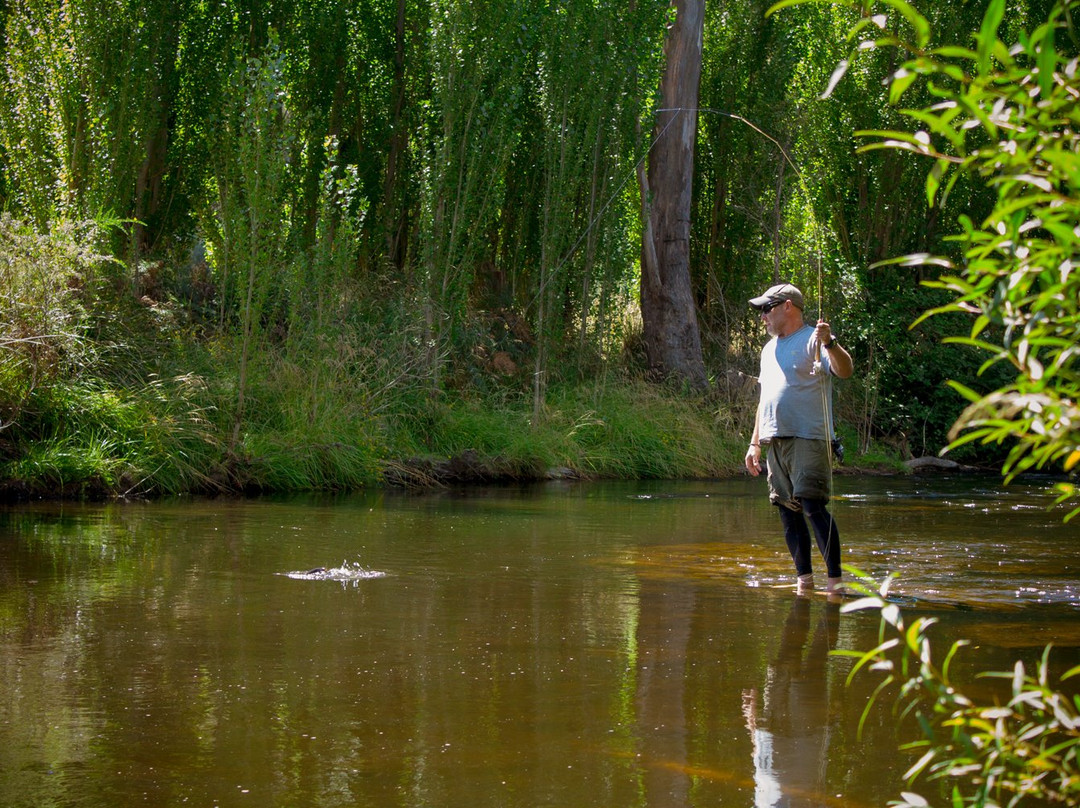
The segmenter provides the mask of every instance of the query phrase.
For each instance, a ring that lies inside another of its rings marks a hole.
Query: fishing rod
[[[796,174],[800,186],[806,198],[810,200],[810,194],[803,175],[799,168],[787,150],[780,141],[743,116],[725,111],[712,108],[699,108],[695,111],[709,113],[733,119],[744,124],[775,145],[786,162]],[[824,321],[823,275],[822,258],[821,228],[811,205],[810,214],[813,225],[817,279],[817,296],[819,308],[819,319]]]

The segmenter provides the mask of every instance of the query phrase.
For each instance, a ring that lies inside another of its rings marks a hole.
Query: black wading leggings
[[[806,522],[808,517],[813,528],[818,548],[825,562],[828,576],[836,578],[841,576],[839,534],[834,519],[827,509],[826,500],[803,498],[801,502],[803,513],[799,513],[778,505],[783,525],[786,543],[795,564],[797,575],[804,575],[812,572],[812,565],[810,535]]]

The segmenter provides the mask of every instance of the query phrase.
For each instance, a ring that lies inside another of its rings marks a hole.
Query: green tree
[[[859,373],[840,398],[840,419],[858,428],[861,448],[883,434],[905,452],[932,453],[948,442],[947,433],[959,410],[955,396],[943,386],[948,377],[974,382],[981,359],[939,342],[950,326],[946,320],[908,328],[921,312],[946,301],[941,292],[919,286],[920,279],[936,277],[938,267],[901,270],[876,263],[896,253],[946,250],[948,213],[923,203],[921,166],[892,151],[857,152],[853,129],[893,129],[904,122],[879,78],[895,69],[895,56],[885,48],[864,52],[826,98],[834,65],[849,54],[842,37],[860,15],[854,8],[806,5],[769,17],[765,2],[713,7],[707,19],[707,46],[702,85],[702,121],[695,191],[693,264],[708,357],[715,364],[752,369],[759,329],[745,301],[778,279],[793,280],[809,294],[812,314],[823,312],[858,357]],[[979,24],[981,7],[938,5],[927,13],[945,38]],[[976,212],[989,209],[990,194],[977,183],[962,180],[952,191],[952,206]],[[933,103],[927,87],[910,87],[910,103]],[[1020,3],[1016,17],[1026,17],[1026,4]]]
[[[175,174],[169,152],[171,123],[178,76],[176,69],[180,33],[191,4],[184,2],[129,3],[124,0],[85,0],[62,4],[49,0],[28,0],[12,4],[5,17],[4,90],[0,104],[0,140],[3,144],[9,196],[14,208],[44,227],[51,218],[84,218],[105,215],[136,219],[129,244],[132,264],[162,236]]]
[[[286,320],[290,301],[282,298],[287,290],[286,273],[288,244],[294,209],[287,204],[292,176],[289,169],[296,142],[288,90],[283,78],[283,56],[273,41],[262,58],[250,57],[237,63],[228,86],[232,88],[213,141],[216,161],[214,185],[208,188],[205,227],[214,234],[214,252],[222,267],[223,304],[231,294],[236,302],[240,331],[239,373],[232,441],[235,445],[239,440],[248,388],[248,366],[261,334]]]

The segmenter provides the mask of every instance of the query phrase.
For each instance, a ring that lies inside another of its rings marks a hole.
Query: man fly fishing
[[[804,298],[800,290],[791,284],[779,284],[749,302],[760,314],[771,338],[761,351],[759,378],[760,394],[752,437],[744,462],[753,477],[761,473],[762,445],[767,446],[767,476],[771,502],[778,507],[786,541],[798,575],[797,591],[804,594],[814,588],[808,518],[827,569],[827,592],[838,592],[841,584],[840,545],[838,529],[827,507],[832,488],[831,442],[834,437],[831,414],[832,376],[848,379],[854,371],[851,355],[837,342],[828,323],[820,320],[814,327],[803,321]]]

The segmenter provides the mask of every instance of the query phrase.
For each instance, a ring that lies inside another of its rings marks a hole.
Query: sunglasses
[[[768,314],[774,309],[778,307],[783,305],[786,301],[780,301],[771,303],[765,305],[760,308],[760,312],[763,314]]]

